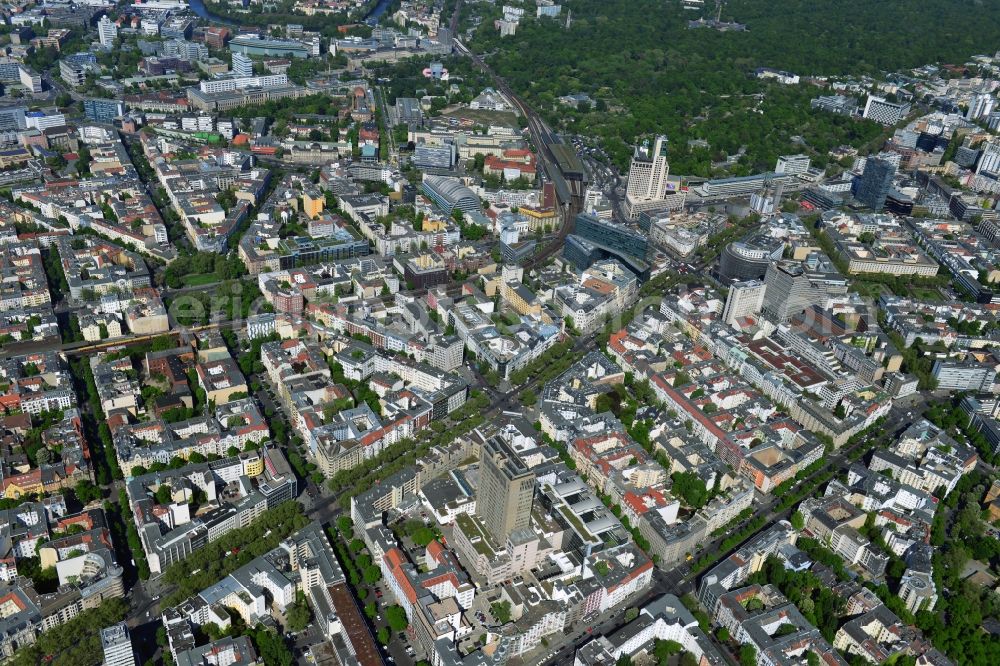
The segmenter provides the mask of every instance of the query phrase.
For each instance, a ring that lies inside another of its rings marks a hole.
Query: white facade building
[[[102,46],[108,49],[112,48],[118,35],[118,25],[105,14],[97,24],[99,40]]]
[[[766,286],[762,280],[749,280],[751,281],[738,282],[731,285],[723,313],[723,321],[730,326],[734,326],[737,320],[749,316],[758,314],[762,308]]]
[[[628,176],[626,191],[626,201],[630,217],[637,216],[640,208],[639,204],[659,201],[663,200],[666,194],[669,171],[666,153],[667,145],[667,138],[661,135],[656,137],[652,147],[647,139],[635,149]]]
[[[136,662],[128,629],[126,623],[122,622],[100,630],[104,659],[103,666],[135,666]]]
[[[253,77],[253,62],[251,58],[241,53],[232,53],[231,68],[234,76],[240,78],[249,78]]]

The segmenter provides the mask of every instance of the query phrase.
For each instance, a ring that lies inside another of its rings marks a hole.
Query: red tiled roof
[[[405,561],[402,552],[397,548],[392,548],[384,554],[385,560],[390,564],[390,571],[397,582],[401,590],[411,604],[416,603],[417,596],[414,588],[402,568]]]
[[[442,544],[439,541],[435,540],[428,544],[427,549],[427,556],[440,563],[442,556],[445,550]]]

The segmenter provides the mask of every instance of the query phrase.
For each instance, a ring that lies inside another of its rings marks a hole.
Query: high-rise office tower
[[[804,309],[812,304],[809,299],[809,287],[808,278],[800,265],[794,262],[779,261],[772,264],[768,267],[765,278],[766,289],[763,305],[763,312],[772,320],[780,323],[788,320],[790,316]]]
[[[630,217],[637,216],[642,204],[663,200],[666,194],[669,171],[666,153],[667,147],[667,137],[658,135],[651,146],[649,139],[645,140],[635,148],[628,175],[626,191],[626,202]]]
[[[735,283],[731,285],[723,313],[723,321],[728,325],[733,325],[736,320],[759,313],[762,308],[766,286],[762,280],[749,280]]]
[[[829,261],[817,262],[813,256],[803,262],[782,260],[774,262],[768,267],[765,277],[765,290],[761,313],[772,322],[783,323],[795,315],[815,305],[826,308],[832,300],[845,297],[848,291],[847,280],[839,274]]]
[[[251,58],[241,53],[232,53],[231,68],[235,77],[244,78],[253,76],[253,62]]]
[[[513,530],[529,527],[536,478],[532,471],[523,464],[508,444],[498,437],[494,437],[484,442],[481,459],[479,484],[477,492],[476,512],[488,534],[498,544],[503,544]]]
[[[972,96],[966,114],[966,118],[970,120],[977,120],[989,116],[995,107],[996,100],[990,93],[980,93]]]
[[[101,629],[101,639],[104,657],[103,666],[135,666],[135,656],[126,623],[122,622]]]
[[[104,15],[98,23],[98,34],[101,45],[106,48],[110,48],[113,46],[118,34],[118,28],[117,24]]]
[[[896,169],[890,162],[877,158],[867,158],[864,170],[858,182],[857,189],[855,196],[858,201],[877,212],[881,211],[891,188]]]

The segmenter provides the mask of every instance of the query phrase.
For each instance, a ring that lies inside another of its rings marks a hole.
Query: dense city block
[[[705,0],[241,0],[32,1],[1,4],[0,53],[0,664],[71,666],[631,666],[988,666],[1000,664],[1000,67],[1000,0],[903,0],[884,2]]]

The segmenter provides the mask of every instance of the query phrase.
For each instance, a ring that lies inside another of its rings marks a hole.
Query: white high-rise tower
[[[135,657],[127,625],[124,622],[101,629],[101,638],[104,657],[103,665],[108,666],[136,666]]]
[[[993,111],[996,101],[994,97],[987,93],[976,94],[971,97],[968,109],[965,117],[970,120],[978,120],[987,116]]]
[[[117,37],[118,33],[118,28],[117,24],[104,15],[98,23],[98,34],[101,45],[105,48],[112,48]]]
[[[731,285],[723,313],[723,320],[727,325],[734,326],[739,319],[757,314],[761,311],[766,287],[765,283],[760,280],[751,280],[749,281],[737,282]]]
[[[234,76],[238,78],[245,78],[253,76],[253,62],[251,58],[241,53],[232,53],[231,60],[231,68]]]
[[[626,190],[626,206],[630,218],[636,218],[641,210],[648,208],[648,204],[661,201],[666,197],[669,169],[666,153],[667,147],[667,137],[659,134],[651,145],[648,138],[635,148],[629,171]]]

